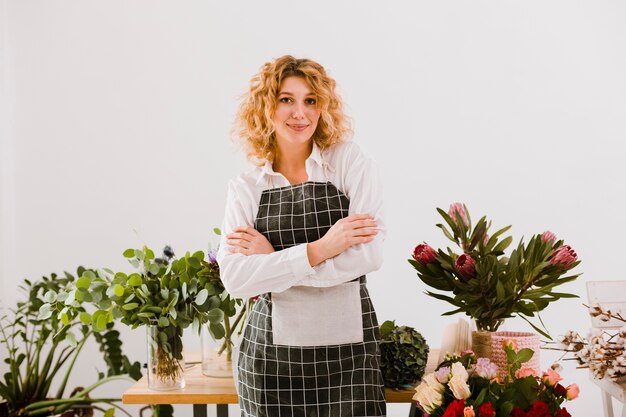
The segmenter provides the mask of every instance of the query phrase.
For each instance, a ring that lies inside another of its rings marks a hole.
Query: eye
[[[311,105],[315,105],[317,102],[318,101],[314,98],[307,98],[305,101],[305,103]]]
[[[283,97],[279,99],[279,102],[284,103],[291,103],[292,101],[293,100],[289,97]]]

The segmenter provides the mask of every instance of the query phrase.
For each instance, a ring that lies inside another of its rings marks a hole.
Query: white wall
[[[376,157],[384,174],[389,230],[384,268],[370,276],[369,286],[381,322],[388,319],[417,327],[435,347],[439,344],[443,325],[453,319],[439,317],[449,306],[423,295],[424,288],[406,261],[415,245],[424,240],[437,247],[447,243],[434,224],[439,221],[435,208],[464,201],[475,218],[487,213],[497,227],[512,224],[515,239],[550,229],[574,247],[582,260],[583,278],[565,289],[583,296],[585,280],[625,278],[619,267],[622,250],[625,164],[622,141],[626,132],[626,4],[620,1],[460,1],[334,2],[325,0],[312,3],[287,2],[45,1],[4,0],[0,2],[2,137],[1,220],[2,304],[12,304],[21,278],[75,269],[77,265],[127,268],[120,253],[126,248],[146,243],[156,249],[168,243],[180,251],[207,247],[211,229],[222,221],[226,182],[247,166],[241,152],[228,138],[238,98],[263,62],[286,53],[313,58],[324,64],[338,82],[355,124],[355,140]],[[549,307],[543,317],[553,335],[590,326],[579,300],[563,300]],[[565,378],[582,386],[582,397],[567,407],[574,415],[596,415],[600,391],[588,382],[587,372],[573,370],[571,364]],[[125,338],[130,354],[139,359],[143,356],[143,331],[127,332]],[[408,406],[390,405],[389,416],[405,415]],[[96,372],[85,371],[77,382],[92,382]],[[511,321],[507,329],[526,329],[525,324]],[[555,356],[544,353],[544,366]]]

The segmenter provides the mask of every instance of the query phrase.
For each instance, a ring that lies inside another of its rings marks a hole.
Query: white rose
[[[459,362],[455,362],[452,364],[451,371],[452,377],[458,377],[462,379],[463,381],[467,381],[468,377],[468,373],[464,366]]]
[[[436,391],[442,394],[445,389],[445,386],[440,383],[437,379],[435,374],[434,373],[430,373],[421,380],[424,382],[430,387]]]
[[[463,379],[462,376],[454,375],[453,376],[448,383],[448,385],[453,394],[456,399],[465,399],[469,398],[471,394],[470,389],[466,381],[467,378]]]
[[[422,382],[416,389],[416,393],[412,399],[418,401],[421,407],[429,414],[433,413],[436,409],[440,407],[443,401],[443,395],[435,390],[426,383]]]

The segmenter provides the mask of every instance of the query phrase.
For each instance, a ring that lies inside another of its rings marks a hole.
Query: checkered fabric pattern
[[[379,326],[366,286],[366,277],[359,277],[363,323],[364,341],[360,343],[310,347],[275,345],[272,340],[271,293],[261,294],[249,316],[240,347],[238,362],[238,391],[242,417],[345,417],[386,416],[386,408],[383,379],[380,371]],[[321,238],[336,221],[348,215],[349,199],[331,183],[307,182],[303,184],[265,190],[261,197],[255,228],[265,235],[277,250]]]

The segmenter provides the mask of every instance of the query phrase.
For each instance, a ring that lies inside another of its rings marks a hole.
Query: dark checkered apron
[[[386,416],[386,407],[383,378],[380,371],[379,328],[375,312],[368,293],[365,276],[359,276],[363,328],[363,342],[314,347],[277,345],[273,344],[272,323],[272,304],[271,293],[261,294],[250,314],[241,343],[238,361],[238,383],[239,403],[244,417],[341,417]],[[330,182],[308,182],[301,184],[265,190],[262,194],[254,227],[266,236],[275,249],[279,250],[321,238],[335,222],[348,215],[349,199]]]

